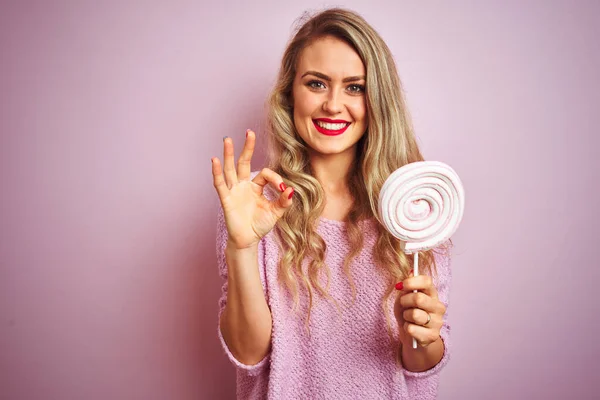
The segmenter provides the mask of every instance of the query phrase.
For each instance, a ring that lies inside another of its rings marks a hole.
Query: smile
[[[314,119],[313,123],[316,129],[321,133],[328,136],[336,136],[342,134],[347,129],[350,124],[349,122],[341,120],[319,119]]]

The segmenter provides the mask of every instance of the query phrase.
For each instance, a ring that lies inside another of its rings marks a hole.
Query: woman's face
[[[356,144],[365,132],[367,124],[365,89],[365,68],[358,54],[346,43],[334,37],[328,36],[315,41],[300,53],[292,91],[294,107],[294,122],[298,133],[313,151],[322,155],[331,155],[345,153],[354,155]]]

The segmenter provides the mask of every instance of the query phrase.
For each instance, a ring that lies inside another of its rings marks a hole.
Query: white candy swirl
[[[379,210],[380,216],[387,230],[394,236],[404,242],[404,251],[409,254],[434,248],[451,237],[460,224],[464,211],[465,199],[463,186],[456,172],[449,166],[443,163],[435,161],[422,161],[408,164],[400,168],[390,175],[383,185],[379,197]]]

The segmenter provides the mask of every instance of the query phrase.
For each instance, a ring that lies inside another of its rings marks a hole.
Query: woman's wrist
[[[225,254],[228,259],[242,259],[246,257],[253,256],[251,257],[257,256],[258,252],[258,242],[248,246],[240,247],[232,241],[228,239],[225,250]]]
[[[445,350],[445,346],[442,338],[440,336],[438,339],[425,347],[419,346],[414,350],[411,342],[409,345],[401,344],[400,355],[402,364],[405,369],[412,372],[424,372],[436,366],[443,358]]]
[[[258,243],[248,247],[239,248],[233,242],[228,241],[225,251],[225,255],[230,283],[233,278],[235,280],[242,279],[247,282],[261,283],[258,280]]]

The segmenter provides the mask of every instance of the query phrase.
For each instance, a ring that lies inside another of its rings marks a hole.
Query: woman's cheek
[[[353,116],[356,120],[364,119],[366,115],[366,103],[364,97],[360,97],[362,98],[358,99],[350,104],[349,108]]]

